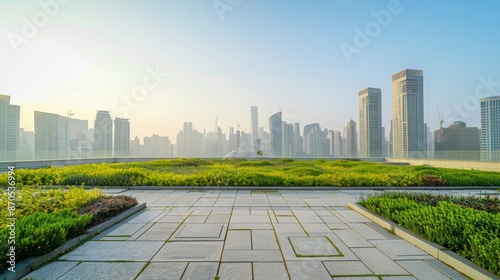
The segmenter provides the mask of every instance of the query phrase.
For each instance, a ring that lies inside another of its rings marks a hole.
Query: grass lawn
[[[61,185],[110,186],[498,186],[500,182],[500,172],[459,169],[440,168],[428,166],[400,166],[352,160],[293,160],[289,159],[255,160],[233,159],[229,160],[217,159],[172,159],[146,162],[94,164],[36,169],[17,170],[17,184],[30,186]],[[7,175],[3,173],[0,177],[0,185],[7,185]]]

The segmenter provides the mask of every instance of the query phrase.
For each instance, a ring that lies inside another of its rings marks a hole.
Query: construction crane
[[[438,115],[440,126],[441,129],[443,127],[444,119],[443,121],[443,116],[441,114],[438,106],[435,107],[437,107]]]

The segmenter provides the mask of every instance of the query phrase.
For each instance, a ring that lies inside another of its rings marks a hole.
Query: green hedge
[[[498,186],[500,179],[500,172],[438,168],[427,166],[396,166],[369,162],[346,160],[329,161],[325,160],[293,160],[289,159],[259,160],[183,159],[175,159],[146,162],[102,164],[88,164],[73,166],[55,167],[32,170],[20,169],[16,171],[16,186],[49,185],[123,186],[287,186],[440,186]],[[7,174],[0,174],[0,185],[7,185]]]
[[[25,259],[34,256],[40,256],[49,252],[60,246],[69,238],[77,237],[85,232],[85,228],[89,225],[92,219],[92,215],[87,215],[79,216],[74,211],[68,210],[61,210],[63,211],[49,213],[37,212],[17,220],[15,224],[15,243],[9,243],[9,237],[11,233],[11,228],[5,228],[0,231],[0,235],[1,269],[9,267],[7,262],[10,246],[15,246],[16,264]]]
[[[446,201],[439,201],[433,206],[418,202],[413,199],[420,196],[415,194],[400,194],[387,193],[370,197],[359,203],[377,214],[393,221],[413,232],[431,241],[439,244],[457,253],[479,265],[495,273],[500,275],[500,215],[480,210],[465,207]]]

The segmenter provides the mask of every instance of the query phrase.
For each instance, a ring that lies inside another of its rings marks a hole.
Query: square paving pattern
[[[228,190],[216,190],[202,191],[178,190],[123,190],[112,194],[123,194],[136,197],[140,203],[146,202],[148,208],[126,219],[49,264],[29,274],[26,278],[41,279],[216,279],[282,279],[468,279],[411,244],[386,231],[361,215],[347,207],[347,203],[354,203],[358,197],[372,191],[342,191],[334,189],[327,191],[289,190],[276,191]]]
[[[342,254],[334,246],[331,240],[328,239],[328,237],[290,237],[289,240],[292,246],[297,257],[322,257],[339,256]]]

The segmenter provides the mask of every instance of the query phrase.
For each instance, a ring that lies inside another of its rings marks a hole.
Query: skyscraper
[[[343,139],[340,131],[334,131],[333,134],[333,156],[335,157],[339,157],[344,156],[343,152],[343,148],[342,145],[344,141]]]
[[[252,133],[252,137],[253,139],[257,139],[259,138],[258,125],[258,107],[256,106],[252,106],[251,109],[251,121]]]
[[[356,122],[351,119],[347,124],[346,135],[346,139],[347,157],[357,157],[357,137],[356,126]]]
[[[115,118],[114,123],[114,157],[126,157],[130,156],[130,123],[128,119],[119,118]]]
[[[34,116],[35,132],[34,130],[35,146],[35,159],[40,160],[55,159],[84,158],[86,151],[90,148],[87,139],[86,133],[88,129],[88,121],[70,118],[51,113],[35,111]]]
[[[282,129],[283,131],[282,125],[283,127],[282,120],[282,112],[278,112],[273,115],[269,118],[270,132],[271,152],[271,156],[274,157],[282,157]]]
[[[481,160],[486,161],[500,161],[500,96],[496,96],[492,97],[480,98],[481,106],[481,135],[480,139],[481,151]]]
[[[177,156],[182,157],[202,157],[202,144],[203,134],[194,129],[191,122],[184,122],[183,128],[184,129],[177,134]]]
[[[424,120],[423,75],[423,70],[406,69],[392,75],[392,108],[393,130],[393,157],[398,158],[425,158],[426,145]]]
[[[113,132],[112,129],[113,125],[109,111],[97,111],[96,118],[94,124],[94,139],[93,148],[95,156],[100,157],[112,157]]]
[[[255,151],[260,151],[261,149],[261,140],[259,137],[258,117],[258,107],[256,106],[252,106],[251,109],[251,122],[252,144]]]
[[[0,94],[0,161],[16,161],[16,155],[19,145],[20,114],[20,107],[17,105],[10,105],[10,96]]]
[[[381,91],[380,89],[374,88],[366,88],[358,93],[359,107],[359,143],[360,157],[382,157],[382,146],[384,142],[383,138],[382,123]]]

